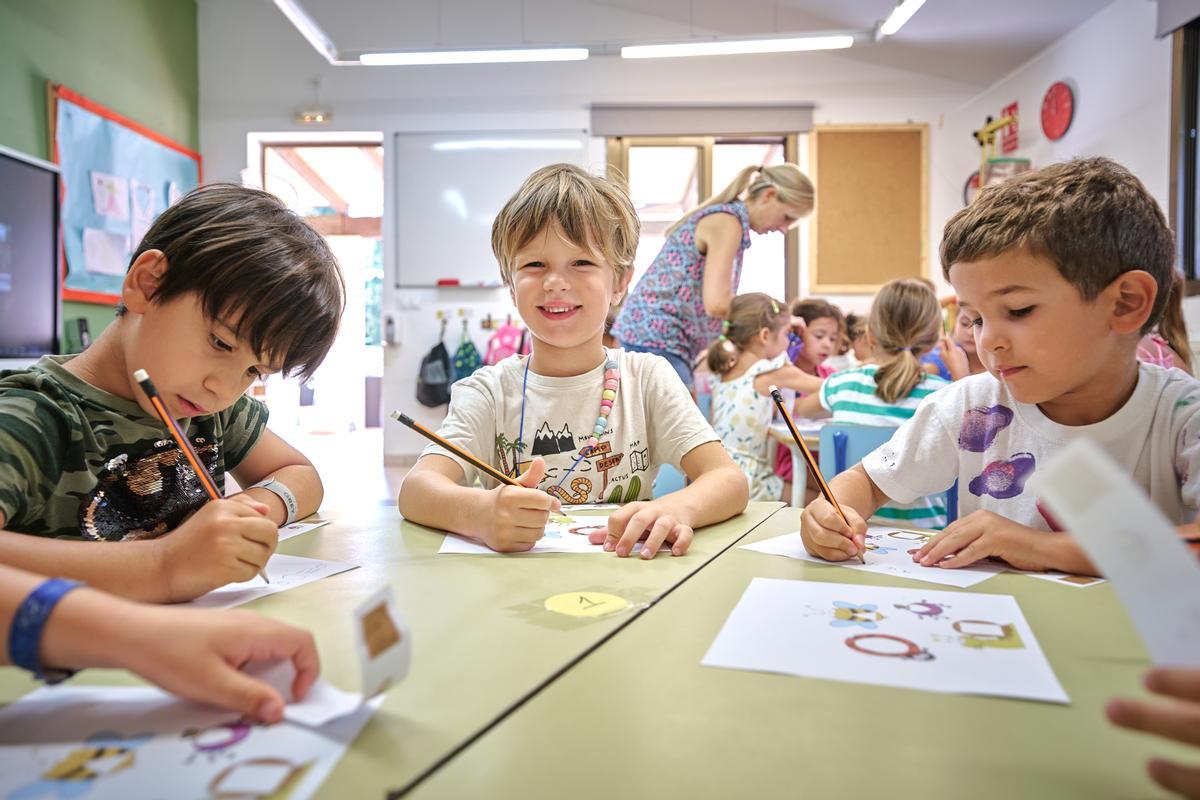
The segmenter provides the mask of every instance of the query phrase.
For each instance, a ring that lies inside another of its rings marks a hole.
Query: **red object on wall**
[[[1015,152],[1019,146],[1018,130],[1019,126],[1018,103],[1015,101],[1009,105],[1004,107],[1001,112],[1001,118],[1012,115],[1016,120],[1010,125],[1001,130],[1000,135],[1001,153],[1008,154]]]
[[[1051,85],[1044,96],[1041,108],[1041,123],[1044,134],[1051,141],[1056,141],[1062,138],[1068,130],[1073,119],[1074,105],[1073,91],[1065,82],[1060,81]]]

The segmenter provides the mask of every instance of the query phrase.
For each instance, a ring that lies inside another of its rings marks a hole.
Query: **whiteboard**
[[[501,286],[500,272],[491,249],[491,229],[495,216],[533,170],[559,162],[586,167],[589,141],[583,129],[530,132],[503,131],[438,133],[395,133],[391,157],[396,190],[395,225],[396,287],[401,288],[432,287],[441,279],[457,280],[461,286]]]

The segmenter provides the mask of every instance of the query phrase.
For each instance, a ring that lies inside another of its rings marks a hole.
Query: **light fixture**
[[[889,36],[895,34],[924,4],[926,0],[902,0],[895,7],[884,22],[880,26],[879,31],[882,36]]]
[[[332,64],[340,62],[337,50],[333,42],[315,21],[299,4],[296,0],[273,0],[273,2],[316,51]]]
[[[333,113],[329,107],[321,104],[320,100],[321,78],[316,76],[311,82],[314,93],[314,100],[312,104],[296,110],[293,117],[295,123],[306,125],[323,125],[332,121]]]
[[[855,36],[848,34],[836,34],[764,39],[695,41],[672,44],[640,45],[621,47],[621,58],[656,58],[719,55],[772,53],[850,48],[855,43]]]
[[[399,66],[465,64],[564,61],[586,60],[590,54],[587,48],[534,48],[529,49],[457,50],[401,51],[362,53],[358,59],[360,64],[372,66]]]

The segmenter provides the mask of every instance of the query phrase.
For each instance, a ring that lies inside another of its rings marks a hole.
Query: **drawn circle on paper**
[[[545,602],[546,610],[556,613],[574,617],[599,617],[625,609],[631,604],[623,598],[612,594],[592,591],[579,591],[557,594],[547,598]]]

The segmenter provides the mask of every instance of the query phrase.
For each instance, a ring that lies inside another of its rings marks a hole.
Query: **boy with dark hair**
[[[321,481],[309,460],[265,427],[267,409],[243,393],[255,379],[276,372],[312,375],[332,346],[344,306],[344,287],[339,267],[323,239],[271,194],[230,184],[214,184],[191,192],[157,218],[132,259],[121,290],[117,319],[85,352],[75,356],[45,356],[29,369],[0,373],[0,545],[0,562],[35,572],[74,578],[138,600],[175,601],[190,599],[226,583],[251,579],[274,551],[279,525],[314,512],[322,499]],[[248,490],[229,499],[211,502],[134,379],[135,370],[146,369],[221,490],[228,471]]]
[[[851,523],[847,526],[825,500],[814,500],[802,514],[802,537],[810,554],[841,561],[862,552],[865,520],[887,499],[905,501],[947,490],[957,479],[961,517],[913,555],[923,566],[962,567],[991,556],[1017,567],[1094,573],[1095,568],[1070,536],[1056,530],[1025,486],[1037,467],[1075,436],[1087,436],[1102,446],[1178,525],[1190,522],[1200,505],[1200,384],[1182,371],[1137,362],[1137,342],[1159,319],[1173,276],[1173,237],[1157,204],[1137,178],[1110,159],[1090,158],[1053,165],[990,188],[946,223],[941,253],[943,270],[975,327],[976,352],[988,372],[963,379],[929,397],[889,442],[830,483]]]

